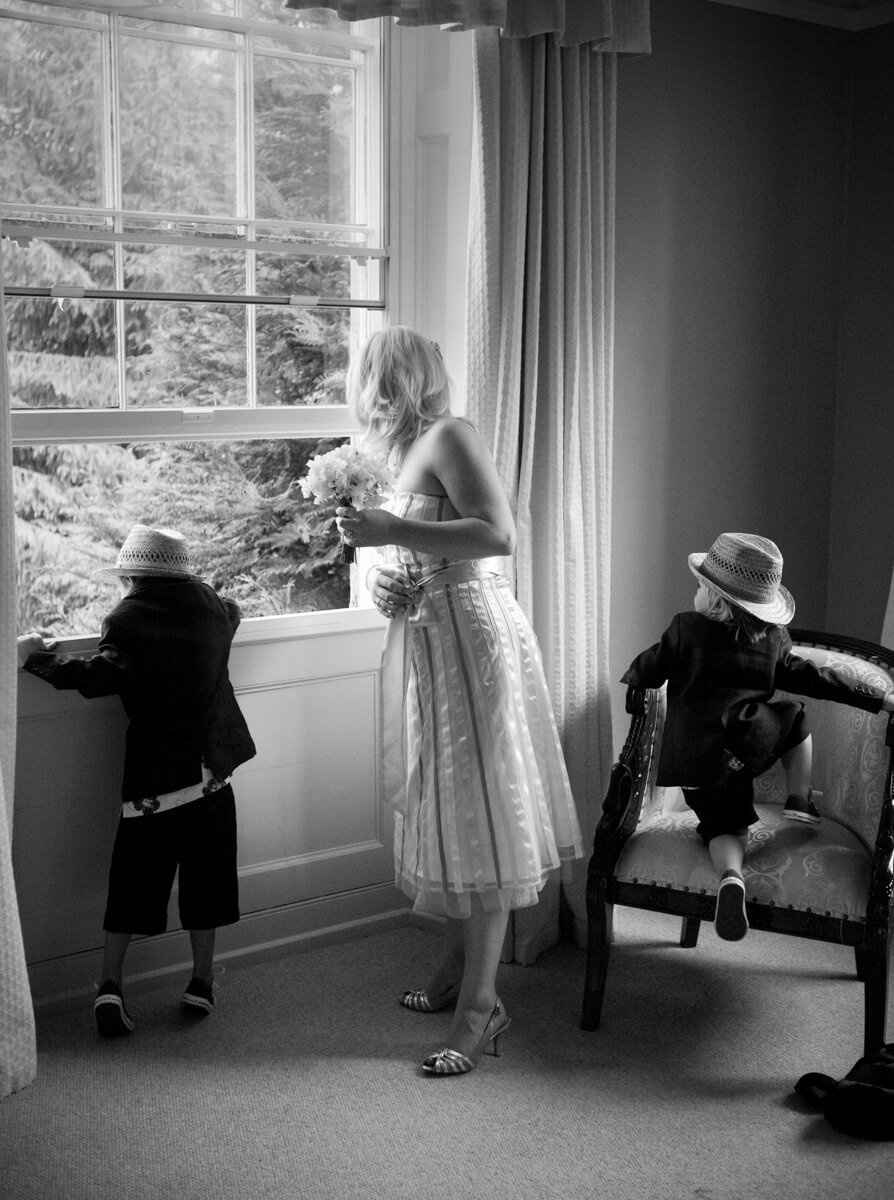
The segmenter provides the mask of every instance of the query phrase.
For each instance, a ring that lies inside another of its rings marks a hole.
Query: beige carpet
[[[721,943],[707,926],[694,952],[677,947],[675,920],[621,909],[602,1030],[587,1035],[578,1029],[583,953],[567,945],[550,952],[534,967],[501,967],[500,991],[513,1020],[499,1059],[488,1057],[470,1077],[436,1080],[421,1076],[417,1063],[439,1045],[450,1016],[410,1014],[395,1002],[401,988],[421,983],[438,950],[438,935],[411,927],[250,967],[229,969],[220,980],[217,1011],[205,1021],[186,1020],[178,1010],[179,986],[134,996],[130,1005],[138,1029],[124,1042],[99,1042],[89,1008],[38,1022],[38,1082],[0,1104],[0,1196],[8,1200],[478,1200],[604,1197],[608,1200],[840,1200],[878,1200],[891,1194],[894,1144],[861,1142],[838,1134],[791,1093],[796,1078],[808,1069],[843,1075],[861,1053],[861,988],[853,978],[851,951],[759,933],[736,945]]]

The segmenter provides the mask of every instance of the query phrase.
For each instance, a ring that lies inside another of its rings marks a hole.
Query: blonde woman
[[[471,423],[450,413],[450,384],[438,347],[412,329],[396,327],[370,337],[349,371],[347,396],[370,446],[388,452],[395,474],[394,494],[382,508],[337,510],[338,529],[351,546],[381,548],[380,563],[368,572],[367,585],[377,608],[390,620],[383,660],[386,713],[385,760],[396,809],[395,848],[397,882],[419,910],[448,919],[443,959],[424,987],[403,993],[401,1004],[420,1013],[456,1006],[445,1046],[425,1059],[422,1070],[436,1076],[470,1072],[511,1023],[496,990],[496,977],[510,910],[535,904],[551,871],[582,853],[581,835],[535,636],[495,559],[513,554],[516,526],[490,455]]]

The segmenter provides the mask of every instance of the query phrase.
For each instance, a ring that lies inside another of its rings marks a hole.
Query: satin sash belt
[[[410,587],[410,601],[409,606],[389,621],[382,653],[381,670],[383,694],[383,757],[382,762],[384,795],[388,801],[400,805],[404,795],[406,783],[406,742],[404,709],[416,631],[423,626],[437,624],[431,595],[452,584],[499,577],[499,572],[485,568],[479,560],[465,560],[429,570],[416,565],[405,565],[406,579]]]

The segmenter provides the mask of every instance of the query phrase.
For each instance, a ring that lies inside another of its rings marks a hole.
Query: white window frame
[[[12,409],[12,446],[67,443],[223,440],[311,439],[354,436],[359,430],[346,405],[258,406],[252,393],[247,407],[143,408],[104,410],[60,409]],[[331,300],[330,307],[358,307],[381,312],[384,320],[389,310],[389,242],[394,238],[388,211],[390,128],[398,107],[388,99],[396,92],[392,85],[392,22],[382,21],[380,38],[371,36],[363,43],[372,57],[366,77],[368,89],[380,88],[380,120],[372,124],[363,171],[375,175],[377,162],[381,164],[379,175],[367,192],[369,207],[367,226],[382,229],[382,243],[342,257],[380,258],[383,269],[381,299],[375,302]],[[380,617],[364,607],[251,618],[240,628],[239,641],[257,643],[381,625]],[[266,24],[262,21],[180,12],[176,9],[122,10],[122,15],[138,15],[172,24],[196,24],[252,36],[270,34],[288,37],[288,27]],[[301,41],[331,42],[338,34],[301,30]],[[97,298],[111,298],[119,302],[142,293],[96,289]],[[96,236],[92,230],[88,240],[135,240],[133,233]],[[41,0],[60,9],[94,6],[63,0]],[[66,648],[77,649],[90,645],[93,638],[66,639]],[[36,292],[62,299],[72,290],[60,287]],[[4,7],[0,0],[0,16],[21,19],[25,13]],[[32,231],[17,228],[18,236],[46,236],[37,225]],[[299,306],[311,302],[306,298],[279,298],[279,302]],[[271,296],[242,298],[242,302],[271,304]],[[106,79],[106,112],[111,106],[112,80]],[[302,250],[332,253],[332,247],[302,246]],[[0,234],[4,211],[26,206],[0,204]],[[362,102],[372,104],[377,98],[368,94]],[[239,242],[239,248],[252,248],[253,242]],[[82,23],[70,18],[70,24],[83,29]],[[102,0],[97,0],[96,11],[104,11]],[[251,63],[250,41],[245,59]],[[243,88],[251,85],[250,78],[243,80]],[[176,298],[160,292],[160,298]],[[265,250],[276,244],[264,243]]]

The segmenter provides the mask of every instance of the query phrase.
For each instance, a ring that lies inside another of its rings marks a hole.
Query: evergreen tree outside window
[[[14,442],[20,626],[59,636],[96,632],[110,598],[91,573],[110,560],[135,521],[178,527],[190,540],[203,575],[252,617],[348,606],[349,582],[329,517],[302,496],[296,482],[310,458],[353,432],[343,390],[350,353],[383,321],[386,299],[382,188],[382,22],[342,23],[328,10],[289,12],[276,0],[184,0],[164,6],[62,0],[52,4],[0,0],[0,234]]]

